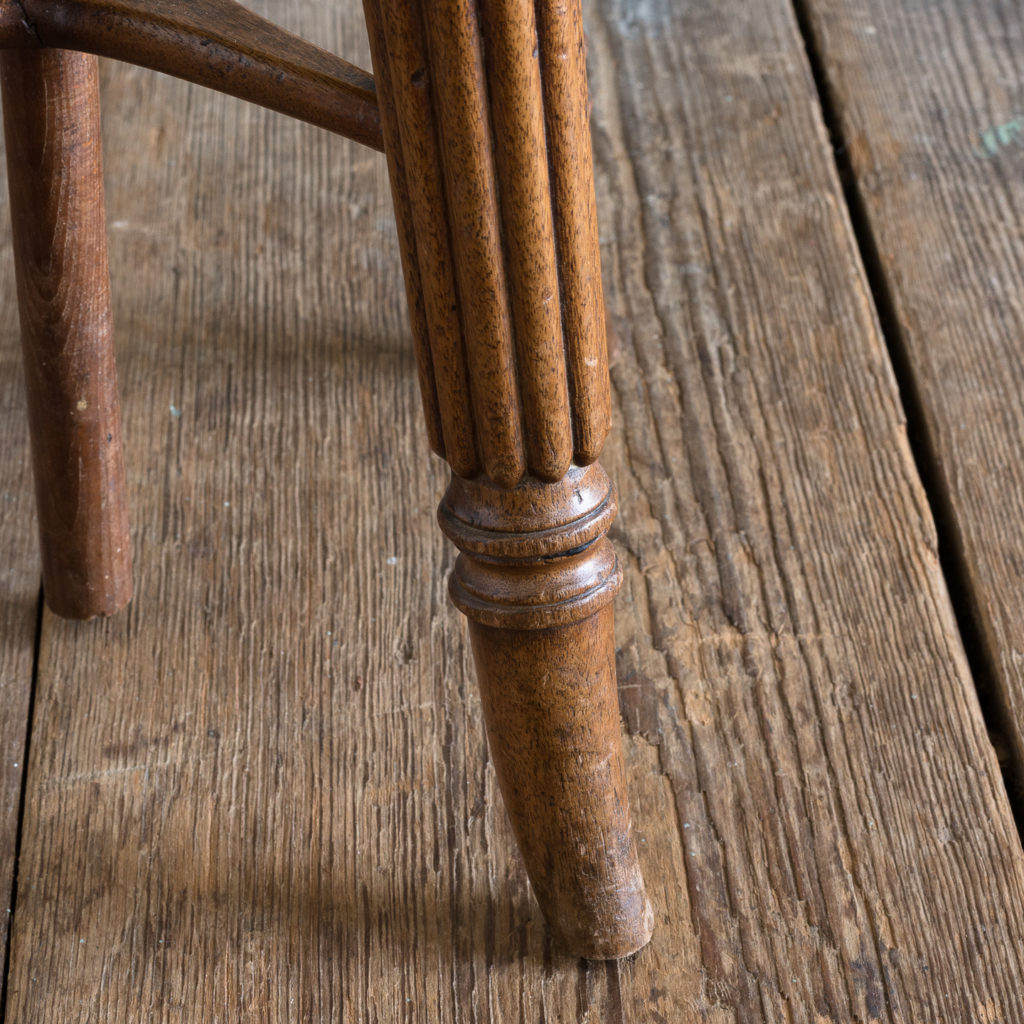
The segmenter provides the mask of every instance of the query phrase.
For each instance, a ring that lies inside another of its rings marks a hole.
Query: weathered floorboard
[[[15,860],[19,806],[40,594],[40,563],[28,448],[28,438],[9,218],[6,212],[6,174],[0,165],[0,240],[0,440],[0,965],[5,962]]]
[[[1009,0],[980,0],[975,3],[863,0],[856,4],[826,0],[807,0],[808,12],[896,318],[899,343],[903,346],[921,407],[942,500],[949,509],[959,560],[966,571],[967,595],[984,641],[1012,747],[1018,784],[1024,785],[1024,526],[1024,396],[1024,69],[1024,7]]]
[[[107,69],[105,99],[111,246],[138,592],[126,616],[95,624],[44,620],[8,1005],[10,1021],[634,1021],[1011,1020],[1024,974],[1021,854],[938,570],[934,539],[791,12],[786,3],[602,0],[589,5],[598,165],[610,306],[624,344],[615,372],[619,425],[604,460],[620,485],[619,549],[627,579],[618,607],[621,686],[637,835],[660,925],[650,948],[621,966],[584,966],[552,950],[518,862],[486,757],[480,712],[459,618],[447,605],[442,580],[453,559],[433,523],[443,475],[424,442],[383,160],[302,125],[132,69]],[[359,61],[357,5],[266,2],[260,11]]]
[[[896,391],[857,256],[789,5],[608,0],[591,28],[591,55],[598,83],[594,99],[610,304],[624,348],[614,374],[624,446],[608,465],[623,494],[618,541],[628,560],[627,599],[619,602],[621,681],[630,729],[654,742],[677,806],[688,886],[669,906],[702,966],[687,999],[660,1011],[670,1021],[705,1008],[739,1020],[1011,1020],[1018,1012],[1022,978],[1021,853],[939,572],[933,530],[909,452]],[[650,975],[667,953],[665,929],[628,972],[678,999],[685,986]]]

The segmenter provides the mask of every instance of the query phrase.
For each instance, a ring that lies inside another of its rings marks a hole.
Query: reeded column
[[[46,603],[64,617],[82,618],[115,613],[129,601],[132,591],[131,556],[113,344],[102,176],[97,59],[92,56],[60,50],[11,50],[0,55],[0,72],[17,283]]]
[[[535,891],[553,931],[571,951],[597,960],[628,955],[647,943],[653,923],[633,844],[623,764],[615,676],[612,601],[622,579],[606,534],[616,510],[614,488],[596,461],[609,429],[610,397],[588,116],[583,32],[578,0],[364,0],[431,445],[449,462],[454,476],[438,511],[441,527],[461,551],[449,588],[455,605],[468,616],[489,741],[502,793]]]

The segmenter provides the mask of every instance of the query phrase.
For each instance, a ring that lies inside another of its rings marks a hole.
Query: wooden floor
[[[603,461],[620,485],[621,513],[613,535],[627,578],[616,608],[620,691],[636,825],[659,924],[651,947],[622,964],[586,965],[553,949],[518,862],[487,755],[463,624],[444,596],[453,554],[433,520],[446,474],[423,440],[383,157],[261,110],[124,65],[104,65],[106,177],[138,590],[129,611],[109,621],[71,625],[42,610],[19,372],[8,219],[0,221],[0,885],[9,894],[0,1024],[171,1022],[924,1022],[1024,1022],[1024,854],[1012,811],[1024,774],[1024,8],[1010,0],[588,0],[587,10],[606,291],[622,349],[613,370],[618,422]],[[259,0],[260,13],[366,65],[359,3],[347,0]]]

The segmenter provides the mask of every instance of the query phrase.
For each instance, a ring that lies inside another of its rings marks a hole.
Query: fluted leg
[[[0,72],[20,317],[46,601],[55,612],[66,617],[83,618],[116,612],[131,598],[131,559],[112,335],[101,161],[97,58],[59,50],[13,50],[0,55]]]
[[[502,792],[534,889],[554,933],[572,952],[598,959],[626,956],[647,943],[653,926],[633,843],[623,765],[615,681],[612,600],[621,580],[614,552],[605,535],[616,509],[613,488],[596,461],[609,428],[610,400],[588,120],[583,37],[577,0],[364,0],[430,439],[454,473],[439,512],[441,526],[461,551],[451,583],[452,600],[468,617],[490,745]]]

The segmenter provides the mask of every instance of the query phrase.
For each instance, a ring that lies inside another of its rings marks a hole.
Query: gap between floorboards
[[[6,942],[2,974],[0,978],[0,1024],[6,1024],[8,988],[11,960],[11,943],[17,900],[19,864],[21,851],[29,770],[29,759],[40,658],[44,600],[41,586],[38,594],[31,677],[25,727],[25,737],[21,757],[22,768],[20,789],[9,905],[6,924]]]
[[[908,440],[935,524],[941,568],[989,738],[995,752],[1019,836],[1024,843],[1024,765],[1015,764],[1010,755],[1008,710],[998,696],[994,652],[986,646],[975,607],[975,596],[969,580],[961,536],[948,492],[942,482],[934,441],[929,432],[920,393],[915,382],[903,332],[852,165],[837,106],[814,31],[807,0],[792,0],[793,8],[816,89],[835,164],[862,263],[906,417]]]

